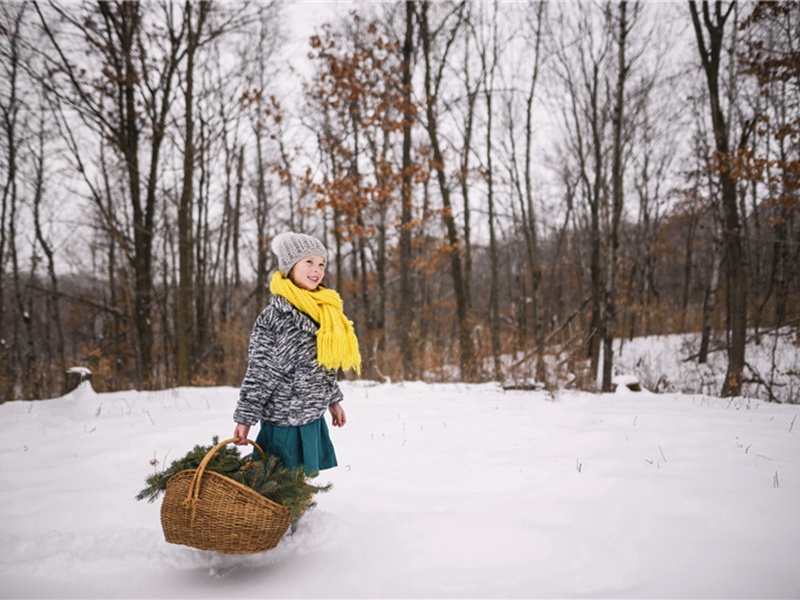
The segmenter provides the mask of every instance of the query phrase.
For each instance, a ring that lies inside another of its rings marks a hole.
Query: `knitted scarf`
[[[342,299],[336,291],[322,287],[312,292],[297,286],[280,272],[276,272],[271,279],[270,288],[271,293],[282,296],[296,308],[320,324],[317,334],[317,358],[319,365],[331,369],[353,369],[360,374],[361,359],[357,341],[352,322],[344,315]]]

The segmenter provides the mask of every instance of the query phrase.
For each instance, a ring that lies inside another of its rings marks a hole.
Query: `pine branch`
[[[207,466],[207,470],[217,472],[253,489],[264,497],[291,509],[293,519],[297,519],[307,510],[315,505],[314,494],[326,492],[333,488],[331,483],[321,486],[310,484],[309,479],[315,477],[317,473],[307,474],[302,466],[287,470],[277,456],[267,456],[265,462],[254,460],[252,454],[242,458],[235,447],[226,446],[218,450]],[[181,471],[198,468],[202,460],[212,448],[218,444],[218,438],[214,437],[212,446],[195,446],[187,455],[173,462],[166,470],[150,475],[146,480],[147,486],[137,494],[136,499],[153,502],[163,493],[170,478]]]

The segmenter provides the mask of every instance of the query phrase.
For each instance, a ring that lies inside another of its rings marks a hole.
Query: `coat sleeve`
[[[274,311],[269,307],[260,314],[254,325],[249,344],[247,370],[240,391],[239,399],[233,417],[235,422],[247,425],[254,425],[259,422],[265,406],[277,387],[290,381],[291,374],[285,360],[285,353],[276,352],[277,334],[273,316]]]
[[[329,404],[330,405],[337,403],[343,400],[343,394],[336,377],[336,373],[334,371],[331,376],[331,394]]]

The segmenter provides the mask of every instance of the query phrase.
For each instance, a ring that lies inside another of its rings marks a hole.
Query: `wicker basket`
[[[206,467],[216,452],[224,446],[238,440],[234,438],[219,443],[208,452],[197,469],[184,470],[176,474],[168,481],[161,509],[161,521],[166,541],[227,554],[247,554],[265,551],[276,547],[292,522],[290,508],[273,502],[252,489],[218,473],[206,471]],[[246,440],[252,444],[264,458],[263,450],[254,442]]]

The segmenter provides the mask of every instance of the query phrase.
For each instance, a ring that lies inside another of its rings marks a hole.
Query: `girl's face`
[[[300,260],[294,265],[289,274],[290,279],[299,287],[311,291],[316,290],[324,278],[326,264],[324,258],[320,255],[310,255]]]

